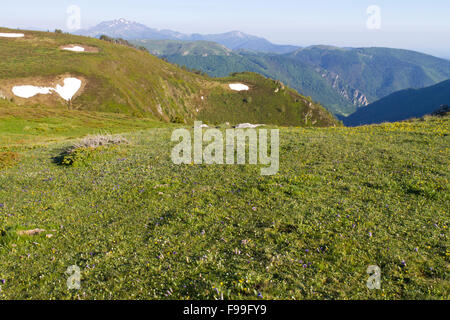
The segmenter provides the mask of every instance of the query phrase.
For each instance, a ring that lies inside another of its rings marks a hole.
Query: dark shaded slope
[[[421,117],[437,110],[441,105],[450,104],[450,79],[436,85],[420,89],[410,89],[399,91],[368,106],[359,110],[355,113],[343,120],[345,125],[350,126],[354,126],[387,122],[394,122],[416,117]]]

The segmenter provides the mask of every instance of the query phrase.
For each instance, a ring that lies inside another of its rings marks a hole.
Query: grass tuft
[[[122,136],[120,135],[112,135],[108,134],[106,135],[90,135],[83,139],[72,147],[72,150],[80,148],[97,148],[101,146],[115,145],[122,144],[127,144],[130,142]]]

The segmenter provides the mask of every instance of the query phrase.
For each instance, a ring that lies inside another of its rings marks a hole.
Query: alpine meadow
[[[343,46],[337,30],[326,45],[296,38],[284,45],[239,31],[222,32],[219,9],[202,8],[217,19],[217,26],[186,22],[186,30],[205,30],[202,34],[151,28],[126,19],[104,20],[125,7],[102,1],[106,11],[92,14],[99,4],[79,4],[92,24],[75,30],[44,27],[41,21],[17,14],[17,25],[4,22],[0,31],[0,300],[180,300],[187,301],[248,300],[256,303],[254,313],[263,310],[259,304],[269,300],[448,300],[450,296],[449,274],[450,172],[450,60],[419,52],[405,45],[403,49],[385,47],[385,42],[371,46]],[[240,15],[246,13],[250,31],[263,24],[255,22],[258,14],[243,7],[235,22],[240,29]],[[152,5],[143,3],[140,14],[130,6],[125,15],[141,17]],[[170,27],[186,21],[165,16]],[[187,18],[192,10],[170,9]],[[162,4],[153,9],[163,15],[169,9]],[[39,28],[15,28],[35,23]],[[261,10],[268,10],[272,5],[260,3]],[[235,30],[231,23],[223,30]],[[292,17],[286,12],[286,25]]]

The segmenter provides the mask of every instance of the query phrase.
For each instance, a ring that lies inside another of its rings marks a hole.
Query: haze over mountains
[[[299,47],[287,45],[279,45],[273,44],[266,39],[246,34],[239,31],[233,31],[221,34],[211,34],[207,35],[195,34],[184,34],[176,31],[168,30],[160,30],[148,27],[139,23],[126,20],[122,18],[114,20],[103,22],[93,27],[86,30],[79,30],[75,34],[93,37],[98,37],[102,35],[118,38],[123,38],[128,40],[141,39],[166,40],[199,41],[212,41],[223,45],[232,50],[237,50],[241,49],[250,50],[261,52],[286,53],[298,49]]]

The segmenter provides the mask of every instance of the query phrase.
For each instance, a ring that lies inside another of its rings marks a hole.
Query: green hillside
[[[182,50],[165,50],[163,43],[158,43],[161,56],[174,63],[205,72],[213,77],[223,77],[234,72],[250,71],[259,73],[271,78],[280,80],[304,95],[311,96],[314,101],[318,101],[334,114],[343,115],[349,115],[361,107],[376,101],[394,92],[409,88],[420,88],[432,85],[450,78],[450,61],[411,51],[385,48],[341,48],[326,46],[316,46],[300,49],[294,52],[282,55],[258,53],[245,51],[234,51],[230,54],[219,50],[218,55],[204,54],[211,51],[216,45],[203,43],[197,46],[195,50],[185,50],[181,40],[177,44]],[[152,48],[152,41],[148,41],[143,47]],[[195,46],[190,42],[188,46]]]
[[[16,106],[33,106],[41,108],[63,108],[72,110],[91,111],[113,113],[168,122],[191,123],[195,118],[206,121],[216,121],[217,117],[206,117],[211,114],[208,110],[220,110],[226,107],[233,95],[239,100],[243,94],[231,90],[226,81],[235,82],[241,78],[215,79],[189,72],[164,61],[146,52],[129,46],[96,39],[65,34],[26,31],[26,37],[14,39],[4,38],[0,39],[0,90],[5,98]],[[259,113],[257,109],[272,110],[271,116],[261,119],[262,123],[281,125],[305,125],[305,114],[320,114],[320,118],[307,125],[325,126],[339,124],[331,115],[317,103],[310,104],[305,98],[290,90],[285,99],[277,100],[273,88],[277,83],[253,74],[247,97],[253,97],[257,92],[258,98],[247,100],[247,105],[252,107],[253,113]],[[44,86],[49,83],[55,83],[62,75],[83,78],[82,90],[69,105],[55,95],[38,95],[29,99],[19,98],[12,94],[11,89],[14,85],[29,85]],[[63,51],[60,47],[75,44],[92,47],[99,52],[77,52]],[[242,112],[239,116],[229,113],[230,117],[223,117],[222,122],[230,121],[247,122],[249,117]],[[295,114],[297,118],[288,118],[278,114],[276,107],[292,111],[288,114]],[[7,29],[0,29],[1,32],[12,32]],[[256,105],[262,101],[267,101],[264,105]],[[260,101],[260,97],[267,98]]]
[[[349,126],[354,126],[386,122],[392,122],[404,120],[411,118],[418,118],[438,110],[441,105],[450,105],[450,79],[436,85],[420,89],[413,89],[403,90],[390,95],[366,107],[361,109],[344,119],[344,123]]]
[[[327,109],[336,114],[349,114],[356,110],[356,106],[351,103],[343,97],[327,82],[310,65],[287,58],[283,55],[274,55],[244,51],[232,52],[214,43],[203,42],[166,41],[148,40],[132,41],[137,45],[141,45],[154,54],[164,58],[173,63],[206,73],[213,77],[224,77],[232,73],[249,71],[258,73],[270,78],[279,79],[306,96],[310,96],[313,100],[321,102]]]
[[[208,99],[212,102],[210,107],[204,108],[200,111],[198,118],[207,120],[217,124],[222,123],[224,119],[232,123],[238,123],[245,119],[249,122],[254,123],[267,123],[267,119],[271,119],[270,123],[275,123],[287,126],[329,126],[333,124],[330,120],[333,117],[331,113],[315,103],[311,99],[299,95],[296,91],[285,86],[283,83],[264,78],[257,74],[253,73],[241,73],[217,80],[223,83],[229,83],[235,81],[250,85],[250,91],[243,91],[238,94],[232,92],[225,94],[220,90],[216,89],[211,92]],[[291,100],[301,107],[291,107]],[[300,118],[303,123],[299,123]]]
[[[214,42],[202,41],[187,41],[165,40],[148,40],[145,39],[141,40],[135,40],[129,41],[137,46],[143,46],[152,54],[160,56],[167,56],[180,54],[185,56],[190,55],[206,57],[210,55],[221,56],[231,56],[232,51],[224,46]]]
[[[432,85],[450,78],[450,62],[446,60],[413,51],[387,48],[360,48],[344,49],[332,47],[317,46],[303,49],[289,55],[293,58],[310,64],[320,69],[332,79],[336,75],[350,87],[360,90],[367,98],[370,103],[399,90],[410,88],[420,88]]]

